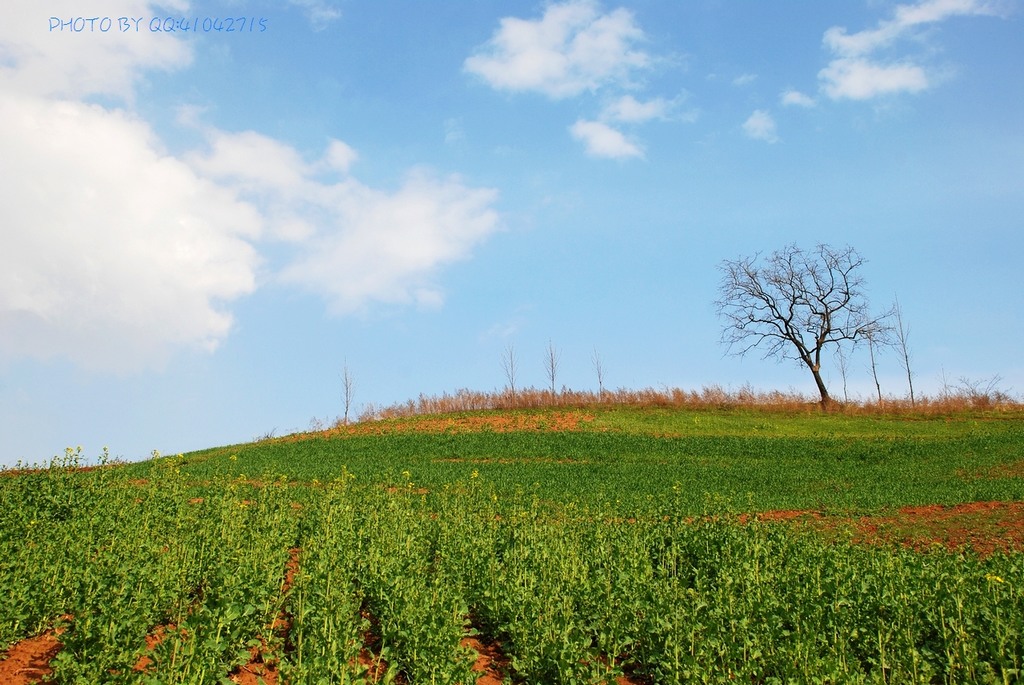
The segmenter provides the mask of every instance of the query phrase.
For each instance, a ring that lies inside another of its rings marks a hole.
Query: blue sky
[[[868,261],[863,270],[873,307],[883,311],[898,296],[908,323],[917,391],[936,393],[944,381],[1001,377],[1004,390],[1024,391],[1021,254],[1024,250],[1024,49],[1020,4],[1012,0],[749,2],[693,1],[443,2],[325,0],[105,1],[84,16],[81,2],[14,0],[0,26],[0,464],[47,459],[71,445],[132,459],[291,432],[342,414],[342,368],[353,377],[355,410],[463,388],[488,391],[504,387],[501,353],[513,345],[522,385],[546,386],[543,358],[549,342],[561,353],[557,383],[575,389],[596,389],[592,356],[599,354],[609,388],[741,386],[815,393],[811,376],[790,362],[726,356],[715,306],[721,261],[794,244],[853,245]],[[880,359],[883,392],[903,396],[907,386],[894,353]],[[850,390],[865,398],[872,390],[865,352],[856,351],[851,361]],[[181,18],[191,31],[154,31],[165,17]],[[243,32],[206,30],[238,17],[247,17]],[[118,31],[119,17],[138,19],[137,30]],[[838,371],[824,370],[837,395]]]

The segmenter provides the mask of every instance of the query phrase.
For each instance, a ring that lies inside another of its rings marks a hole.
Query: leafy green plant
[[[508,660],[510,682],[610,683],[628,671],[658,683],[721,682],[1016,682],[1024,670],[1024,554],[1018,551],[980,556],[968,550],[909,549],[893,544],[862,545],[841,529],[825,537],[811,527],[761,521],[745,514],[770,506],[862,511],[914,502],[959,501],[976,488],[987,496],[1017,499],[1018,477],[986,477],[988,468],[1018,461],[1021,428],[1015,421],[921,421],[900,434],[895,419],[774,417],[768,431],[761,416],[690,414],[650,417],[608,415],[571,434],[539,431],[377,435],[279,440],[85,471],[75,450],[45,469],[0,477],[0,584],[0,648],[61,624],[63,649],[53,665],[55,682],[221,683],[256,657],[275,664],[285,683],[474,682],[473,653],[461,644],[472,633],[496,642]]]

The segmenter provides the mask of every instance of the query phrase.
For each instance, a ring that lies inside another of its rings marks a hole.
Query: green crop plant
[[[658,683],[808,682],[1019,683],[1024,670],[1024,554],[1017,550],[980,555],[967,548],[908,548],[894,542],[861,543],[852,527],[828,531],[749,516],[767,508],[813,508],[815,512],[883,512],[908,504],[988,498],[1019,502],[1020,425],[1012,421],[920,418],[901,434],[896,418],[690,412],[648,417],[610,413],[569,434],[546,431],[363,435],[280,440],[82,471],[75,450],[45,469],[0,478],[0,623],[0,649],[59,625],[63,649],[52,664],[54,683],[223,683],[255,659],[274,664],[283,683],[472,683],[474,654],[462,641],[473,633],[496,643],[507,660],[507,682],[610,683],[627,673]]]
[[[284,675],[292,683],[310,682],[353,683],[364,682],[367,669],[359,663],[359,658],[370,623],[362,614],[363,594],[358,584],[358,564],[362,550],[356,513],[358,501],[351,495],[347,477],[343,474],[338,480],[304,498],[300,537],[299,565],[287,606],[292,621],[289,637],[293,649],[284,667]]]

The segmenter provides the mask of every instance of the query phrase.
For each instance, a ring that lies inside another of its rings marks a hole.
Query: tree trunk
[[[820,403],[823,408],[826,408],[833,404],[833,399],[831,398],[818,370],[811,368],[816,385],[821,397]]]
[[[820,404],[823,409],[828,407],[834,402],[829,394],[826,386],[820,374],[820,364],[816,364],[814,359],[806,351],[802,351],[801,356],[802,360],[807,366],[811,372],[821,397]]]
[[[822,409],[834,402],[833,399],[828,393],[828,388],[825,387],[825,383],[821,379],[821,374],[814,372],[814,381],[818,387],[818,392],[821,393],[821,403]]]

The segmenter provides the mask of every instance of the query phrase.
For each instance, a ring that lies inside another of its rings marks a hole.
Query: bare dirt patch
[[[479,432],[559,432],[580,430],[597,417],[592,413],[578,410],[556,411],[460,416],[424,416],[401,419],[390,419],[339,426],[324,431],[297,434],[274,439],[278,442],[292,442],[319,437],[337,437],[410,433],[457,434]]]
[[[58,638],[65,631],[65,627],[59,626],[40,635],[20,641],[10,646],[0,663],[0,682],[4,685],[29,685],[42,682],[54,673],[50,665],[52,661],[62,649],[62,645]],[[70,620],[71,616],[64,616],[62,620]]]
[[[275,661],[263,661],[263,654],[260,647],[253,647],[251,660],[245,665],[237,669],[229,676],[229,680],[240,685],[279,685],[279,676]]]
[[[499,643],[492,641],[483,640],[476,636],[469,636],[461,639],[461,645],[476,652],[477,657],[472,670],[480,674],[476,681],[476,685],[501,685],[504,681],[505,676],[510,670],[510,660],[505,656]]]
[[[936,504],[904,507],[891,513],[850,518],[826,516],[819,512],[790,510],[762,512],[753,516],[762,521],[787,521],[799,525],[808,525],[823,531],[851,530],[855,541],[866,544],[883,544],[896,543],[912,549],[923,550],[939,545],[951,550],[969,549],[983,556],[999,551],[1024,550],[1024,502],[1007,502],[989,501],[959,504],[954,506]],[[750,517],[740,516],[741,523]]]
[[[45,678],[52,674],[50,663],[63,647],[55,635],[51,631],[39,636],[21,641],[11,646],[8,650],[6,656],[0,663],[0,682],[9,685],[26,685],[40,682]]]
[[[1024,502],[976,502],[951,506],[934,505],[902,508],[894,514],[886,516],[863,517],[856,522],[856,528],[865,542],[894,540],[908,547],[921,550],[938,544],[950,549],[970,548],[982,556],[998,551],[1024,550]]]

